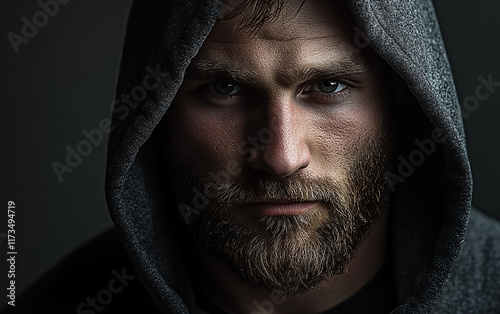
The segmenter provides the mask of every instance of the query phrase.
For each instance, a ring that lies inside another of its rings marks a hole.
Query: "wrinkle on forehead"
[[[215,41],[207,41],[202,48],[197,56],[193,61],[198,60],[203,60],[212,63],[220,62],[241,67],[267,63],[285,66],[309,66],[313,67],[323,63],[330,63],[348,61],[352,63],[365,64],[369,62],[365,57],[366,53],[358,53],[344,36],[337,34],[325,36],[313,36],[306,38],[296,38],[286,41],[282,41],[263,39],[246,39],[233,42],[227,40]]]
[[[237,42],[227,37],[228,36],[208,41],[211,43],[220,44],[236,44],[234,43],[243,44],[248,44],[253,43],[257,41],[270,41],[283,42],[306,41],[310,41],[323,39],[340,38],[344,36],[336,34],[330,34],[323,36],[290,36],[287,38],[279,38],[275,36],[271,37],[267,37],[261,36],[254,38],[243,38],[239,37]]]

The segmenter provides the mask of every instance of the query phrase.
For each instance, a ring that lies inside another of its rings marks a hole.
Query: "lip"
[[[248,208],[255,213],[261,216],[291,216],[304,214],[309,211],[319,203],[315,201],[309,201],[299,202],[287,200],[264,200],[266,201],[262,201],[250,202],[243,205]]]

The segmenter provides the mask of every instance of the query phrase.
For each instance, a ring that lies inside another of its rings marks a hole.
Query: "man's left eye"
[[[331,79],[324,79],[326,80],[321,80],[317,81],[311,85],[310,89],[315,92],[328,93],[330,94],[339,92],[346,88],[347,86],[337,80]]]

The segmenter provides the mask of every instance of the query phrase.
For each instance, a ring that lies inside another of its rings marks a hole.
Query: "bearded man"
[[[345,1],[307,0],[273,1],[135,0],[130,17],[113,115],[107,172],[107,200],[117,233],[109,232],[66,262],[74,266],[81,258],[106,253],[106,263],[93,262],[84,269],[121,269],[95,297],[84,298],[73,290],[70,302],[55,304],[54,297],[69,299],[67,291],[55,290],[52,296],[30,294],[38,309],[66,309],[69,303],[77,313],[279,313],[295,314],[336,313],[491,313],[500,311],[499,283],[500,225],[471,208],[472,184],[459,103],[431,1]],[[88,295],[92,276],[85,270],[75,280]]]

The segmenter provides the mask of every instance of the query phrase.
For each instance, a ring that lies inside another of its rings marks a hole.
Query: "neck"
[[[330,277],[318,288],[303,294],[291,297],[279,296],[275,294],[252,289],[241,285],[236,280],[222,264],[215,259],[205,249],[198,249],[197,257],[199,273],[194,279],[196,288],[209,300],[228,314],[239,313],[250,313],[301,314],[305,313],[312,314],[320,313],[336,306],[356,293],[373,278],[383,265],[387,249],[386,245],[387,235],[387,211],[384,211],[357,249],[355,255],[348,265],[346,272],[341,275]]]

